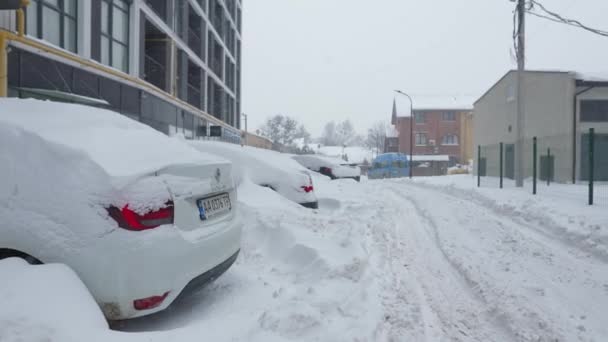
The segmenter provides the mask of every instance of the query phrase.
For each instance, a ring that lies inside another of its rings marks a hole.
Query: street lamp
[[[415,119],[414,118],[413,105],[413,101],[410,95],[400,90],[395,90],[396,93],[406,96],[409,100],[410,104],[410,147],[409,170],[409,178],[411,179],[413,176],[413,149],[414,141],[413,132],[414,132],[413,128]]]

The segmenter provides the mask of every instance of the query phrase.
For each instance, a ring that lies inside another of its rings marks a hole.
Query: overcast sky
[[[374,121],[390,119],[394,89],[401,89],[416,96],[463,95],[480,96],[509,69],[516,65],[512,55],[512,12],[515,4],[506,0],[245,0],[244,4],[243,31],[243,112],[249,116],[249,130],[254,131],[270,116],[281,113],[293,116],[305,125],[313,136],[318,136],[327,121],[350,119],[360,133],[364,133]],[[571,70],[587,72],[608,72],[608,39],[573,28],[528,16],[528,51],[527,62],[529,68]],[[608,30],[608,0],[539,0],[549,8],[598,28]]]

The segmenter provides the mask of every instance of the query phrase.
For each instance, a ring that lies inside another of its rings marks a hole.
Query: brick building
[[[413,129],[414,155],[449,155],[451,165],[458,163],[467,163],[467,151],[461,147],[461,142],[467,131],[466,122],[463,118],[472,114],[472,103],[466,99],[452,98],[422,102],[414,98],[413,109],[414,125]],[[410,148],[411,116],[409,112],[409,103],[398,107],[396,101],[393,107],[392,122],[399,134],[399,152],[409,154]]]

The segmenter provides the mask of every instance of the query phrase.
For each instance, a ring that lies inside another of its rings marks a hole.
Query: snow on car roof
[[[302,166],[294,160],[285,156],[285,154],[270,150],[262,149],[248,146],[244,146],[222,142],[212,141],[193,141],[189,143],[198,150],[213,154],[231,153],[231,157],[226,156],[229,159],[233,159],[232,157],[237,157],[241,159],[243,164],[248,164],[248,160],[282,170],[292,172],[296,170],[306,171],[307,169]]]
[[[92,160],[103,168],[109,175],[117,177],[138,175],[156,171],[172,164],[192,164],[226,162],[220,158],[209,154],[200,153],[177,139],[172,139],[148,126],[111,111],[87,106],[29,99],[0,98],[1,113],[0,121],[15,125],[44,139],[85,152]]]

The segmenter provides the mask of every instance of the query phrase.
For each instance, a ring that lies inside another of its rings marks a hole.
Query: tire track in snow
[[[579,250],[579,253],[572,251],[571,255],[576,255],[585,259],[588,255],[593,257],[602,262],[608,262],[608,248],[600,241],[589,240],[593,236],[572,232],[567,228],[558,224],[554,220],[543,213],[535,213],[523,210],[508,204],[499,204],[494,200],[480,193],[473,190],[458,189],[452,186],[441,186],[432,184],[411,182],[408,185],[416,187],[420,189],[431,190],[450,196],[456,199],[461,199],[464,197],[478,205],[491,211],[495,214],[506,219],[518,225],[524,226],[534,232],[563,245],[568,248]]]
[[[438,244],[431,225],[408,198],[402,196],[391,187],[376,186],[384,183],[376,182],[369,193],[379,193],[373,202],[386,202],[378,215],[390,218],[390,224],[374,230],[374,236],[380,249],[386,249],[382,256],[388,261],[392,282],[387,285],[387,290],[395,295],[388,299],[387,312],[393,312],[397,304],[407,306],[417,314],[407,318],[417,320],[423,329],[412,336],[412,330],[408,332],[410,338],[404,340],[418,340],[435,341],[440,340],[463,341],[496,341],[511,340],[512,335],[506,330],[505,325],[498,322],[487,312],[485,303],[475,296],[475,292],[470,289],[468,284],[454,268]],[[403,334],[406,329],[398,324],[393,324],[393,334]],[[395,206],[388,203],[401,203],[406,200],[406,205]],[[396,314],[407,315],[402,309]],[[396,302],[389,303],[391,298]],[[409,213],[416,214],[409,217]]]
[[[542,341],[569,340],[592,341],[594,334],[605,337],[606,329],[602,323],[604,309],[608,303],[608,296],[602,290],[602,285],[608,281],[608,269],[604,263],[594,258],[581,258],[580,254],[571,250],[560,241],[555,241],[504,214],[496,213],[493,209],[434,188],[426,189],[422,186],[400,183],[400,189],[393,192],[414,204],[422,215],[434,224],[438,244],[450,262],[470,283],[473,290],[490,305],[515,334],[515,340],[528,341]]]

